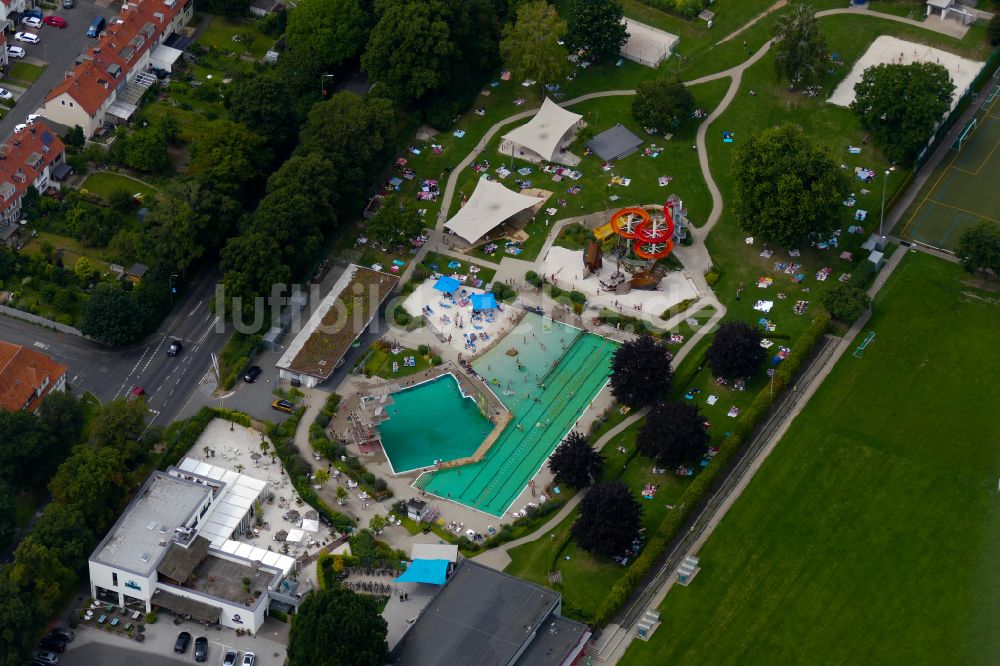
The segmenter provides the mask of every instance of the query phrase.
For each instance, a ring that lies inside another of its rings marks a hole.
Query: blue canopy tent
[[[434,289],[449,294],[457,290],[462,285],[457,279],[443,275],[434,285]]]
[[[420,559],[415,559],[410,565],[405,572],[395,579],[394,582],[425,583],[440,585],[444,585],[446,581],[447,572],[449,564],[449,560],[439,559],[430,560]]]
[[[494,293],[485,293],[483,294],[475,294],[470,297],[473,309],[473,311],[479,311],[492,309],[496,309],[497,305]]]

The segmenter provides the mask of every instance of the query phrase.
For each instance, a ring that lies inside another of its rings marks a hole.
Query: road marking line
[[[35,341],[32,346],[34,346],[41,349],[48,349],[49,347],[50,346],[39,341]]]
[[[204,302],[204,299],[203,299],[199,301],[189,313],[189,317],[193,316],[201,306]]]
[[[200,344],[204,341],[215,325],[220,319],[218,315],[216,315],[211,322],[208,327],[202,335],[197,341],[198,344]]]

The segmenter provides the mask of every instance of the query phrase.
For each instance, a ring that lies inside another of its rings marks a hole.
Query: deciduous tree
[[[911,163],[930,139],[935,128],[950,108],[955,87],[946,68],[938,63],[921,62],[907,65],[895,64],[881,64],[866,69],[861,80],[855,86],[855,98],[851,106],[864,128],[869,131],[892,161]]]
[[[706,354],[707,362],[714,376],[733,379],[750,377],[758,370],[765,356],[765,351],[760,345],[762,337],[760,329],[742,321],[732,321],[721,324]]]
[[[220,15],[232,19],[247,15],[249,8],[249,4],[248,0],[205,0],[205,10],[210,13]]]
[[[655,460],[661,465],[667,467],[674,467],[697,460],[706,450],[710,437],[704,425],[704,419],[696,406],[676,401],[667,401],[654,406],[650,411],[636,438],[637,449],[643,454]]]
[[[516,80],[531,79],[538,81],[540,85],[559,82],[568,74],[570,67],[567,50],[559,41],[566,32],[567,24],[559,15],[554,7],[543,0],[536,0],[520,5],[517,10],[517,20],[505,26],[499,46],[502,59]]]
[[[16,529],[16,513],[15,492],[14,488],[1,479],[0,481],[0,548],[5,548],[8,542],[13,535]]]
[[[672,128],[680,125],[691,118],[696,106],[694,98],[688,88],[678,78],[671,76],[663,76],[641,83],[637,87],[632,103],[632,116],[645,127],[656,128]]]
[[[101,283],[93,291],[86,303],[80,329],[84,334],[112,347],[122,346],[137,340],[142,331],[142,322],[137,308],[129,295],[113,284]]]
[[[361,8],[358,0],[298,0],[294,11],[289,12],[286,38],[290,49],[311,48],[319,54],[323,63],[329,67],[337,67],[346,60],[355,56],[360,50],[367,36],[366,31],[367,18]]]
[[[574,0],[570,9],[569,30],[566,38],[569,45],[575,50],[582,49],[587,55],[599,59],[617,58],[621,48],[628,39],[628,32],[623,22],[623,7],[619,0]]]
[[[259,232],[255,232],[237,236],[229,240],[222,252],[221,268],[225,272],[224,281],[227,312],[231,312],[235,298],[241,298],[241,312],[247,315],[255,297],[268,295],[273,285],[286,284],[291,281],[291,271],[283,261],[282,249],[274,238]]]
[[[856,287],[843,283],[839,284],[825,292],[821,298],[823,305],[834,318],[846,323],[852,323],[866,311],[871,301],[866,292]]]
[[[272,75],[256,75],[237,80],[227,88],[224,103],[234,121],[254,130],[267,139],[272,148],[279,150],[285,150],[293,144],[298,132],[300,119],[295,105],[289,103],[288,90],[285,82]],[[295,15],[302,9],[301,5],[291,14]]]
[[[587,491],[579,505],[580,514],[571,529],[572,536],[578,546],[589,552],[609,557],[624,554],[638,534],[641,517],[641,506],[628,487],[619,481],[597,483]]]
[[[309,595],[299,608],[290,631],[287,652],[289,666],[383,666],[389,649],[386,642],[387,628],[385,620],[381,617],[374,597],[359,595],[341,588],[319,590]],[[337,627],[337,631],[330,632],[329,627]]]
[[[773,46],[775,66],[779,79],[789,81],[794,88],[812,85],[821,80],[829,65],[829,61],[825,37],[820,30],[813,8],[809,5],[795,4],[786,12],[780,14],[775,23]]]
[[[139,461],[144,453],[139,446],[139,440],[146,426],[147,407],[143,400],[116,399],[104,405],[93,424],[92,439],[95,445],[111,448],[122,453],[127,463]]]
[[[365,227],[368,235],[377,241],[392,247],[399,245],[405,245],[413,238],[420,234],[423,229],[423,224],[415,208],[409,206],[396,196],[387,196],[373,217],[366,222]]]
[[[586,436],[576,431],[572,431],[567,436],[557,447],[548,461],[548,467],[555,477],[556,481],[577,489],[585,488],[595,481],[600,478],[604,460],[601,454],[591,446]]]
[[[61,465],[49,484],[49,489],[57,501],[80,511],[87,518],[87,526],[96,532],[103,530],[115,515],[127,490],[127,470],[121,452],[110,448],[79,445],[73,449],[71,456]]]
[[[321,155],[332,164],[338,187],[345,199],[358,203],[363,198],[375,176],[382,167],[392,140],[391,130],[394,120],[394,111],[390,100],[371,95],[361,96],[348,91],[343,91],[314,106],[301,133],[298,155],[305,156],[314,153]]]
[[[763,236],[791,248],[812,233],[825,233],[839,226],[843,216],[843,201],[847,198],[849,182],[832,154],[795,125],[781,125],[752,135],[736,148],[731,169],[735,192],[734,211],[743,229],[750,234]]]
[[[991,271],[994,276],[1000,275],[1000,223],[991,221],[982,221],[977,224],[968,228],[962,232],[956,250],[964,268],[969,272],[980,270],[985,278]]]
[[[199,133],[190,146],[191,160],[187,173],[197,176],[202,183],[221,193],[240,198],[256,183],[261,182],[270,164],[272,156],[263,137],[251,131],[244,125],[225,120],[215,120]]]
[[[74,268],[74,273],[80,282],[85,285],[89,284],[95,271],[93,264],[87,257],[83,256],[78,259]]]
[[[71,570],[78,570],[85,564],[92,550],[95,539],[94,533],[87,525],[85,517],[78,509],[58,502],[50,502],[32,528],[31,537],[54,552],[62,563]]]
[[[82,438],[84,422],[84,415],[81,403],[73,394],[61,391],[54,391],[46,395],[41,401],[38,416],[53,438],[65,446],[67,453],[70,446],[80,443]],[[50,451],[48,455],[53,456],[59,456],[55,451]]]
[[[651,337],[645,335],[624,343],[615,352],[613,357],[610,383],[612,394],[618,401],[631,407],[643,407],[663,400],[670,386],[672,376],[671,359],[669,352],[662,344]]]

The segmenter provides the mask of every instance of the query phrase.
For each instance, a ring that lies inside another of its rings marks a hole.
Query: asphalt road
[[[126,396],[137,386],[144,387],[151,414],[150,423],[165,425],[173,420],[210,371],[212,353],[219,353],[229,334],[219,332],[218,320],[210,309],[218,276],[214,268],[204,270],[192,277],[190,289],[180,297],[177,304],[156,332],[139,345],[119,350],[112,350],[81,338],[39,327],[21,320],[0,316],[0,339],[37,349],[69,367],[68,378],[71,387],[92,392],[103,402]],[[168,357],[165,352],[172,339],[180,340],[184,348],[178,357]]]
[[[8,35],[8,44],[22,46],[26,51],[26,58],[47,62],[48,66],[36,83],[16,98],[16,107],[0,121],[0,139],[11,135],[16,124],[23,123],[27,115],[35,112],[51,89],[63,80],[65,74],[73,65],[77,57],[89,46],[96,43],[95,39],[86,37],[87,27],[98,14],[110,19],[121,5],[114,3],[109,7],[99,7],[91,0],[77,0],[76,8],[68,10],[60,9],[54,12],[44,12],[61,16],[67,20],[68,28],[60,29],[45,25],[37,29],[24,27],[26,31],[36,34],[41,38],[39,44],[30,44],[13,41],[13,35]],[[9,58],[12,64],[19,60]],[[0,86],[5,86],[4,82],[0,80]]]

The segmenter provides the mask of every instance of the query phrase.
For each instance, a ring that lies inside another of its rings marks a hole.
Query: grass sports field
[[[1000,149],[1000,85],[993,87],[987,86],[984,92],[989,100],[977,117],[977,124],[971,131],[959,150],[953,149],[929,179],[928,183],[904,218],[905,224],[900,235],[937,248],[953,251],[963,230],[984,219],[1000,221]]]
[[[1000,373],[996,342],[1000,337],[1000,294],[973,289],[958,266],[911,251],[879,295],[869,328],[878,334],[861,359],[846,353],[699,554],[703,571],[689,588],[674,587],[660,610],[663,623],[649,642],[635,641],[621,664],[736,664],[855,663],[886,664],[983,664],[1000,662],[1000,635],[994,630],[1000,614],[1000,488],[1000,422],[996,417],[996,378]]]

